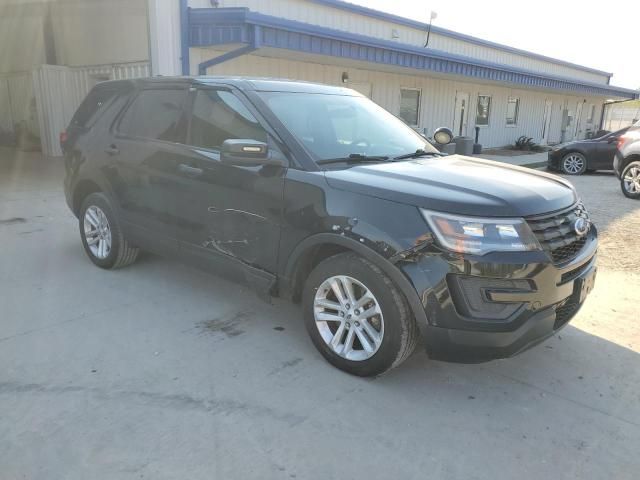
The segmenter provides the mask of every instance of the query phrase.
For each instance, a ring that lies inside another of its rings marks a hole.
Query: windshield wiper
[[[405,159],[418,158],[424,156],[443,156],[441,152],[434,152],[426,151],[422,149],[419,149],[414,152],[394,157],[394,160],[401,160]]]
[[[335,158],[329,159],[321,159],[316,162],[319,166],[320,165],[339,163],[355,163],[378,162],[382,162],[390,160],[388,156],[369,156],[357,153],[353,153],[346,157]]]

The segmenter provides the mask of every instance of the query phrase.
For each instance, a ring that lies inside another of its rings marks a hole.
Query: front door
[[[552,109],[553,104],[551,100],[546,100],[545,104],[542,129],[541,142],[542,145],[546,145],[549,140],[549,135],[551,123]]]
[[[467,126],[469,110],[469,94],[466,92],[457,91],[456,95],[454,117],[454,126],[453,131],[455,136],[467,136]]]
[[[205,262],[209,259],[216,263],[222,260],[229,264],[239,263],[272,273],[276,271],[280,231],[285,169],[271,166],[237,166],[220,163],[220,148],[226,139],[247,139],[268,142],[272,155],[280,155],[276,142],[257,119],[257,113],[245,99],[227,88],[201,88],[194,90],[187,145],[176,159],[175,174],[182,186],[179,201],[175,203],[172,215],[176,220],[177,236],[184,252]]]

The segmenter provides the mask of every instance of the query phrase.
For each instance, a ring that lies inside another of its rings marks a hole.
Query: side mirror
[[[446,145],[450,143],[453,139],[453,134],[451,130],[445,127],[441,127],[436,129],[433,135],[435,142],[440,145]]]
[[[284,162],[282,158],[270,156],[267,143],[249,139],[229,139],[224,141],[221,148],[220,157],[221,163],[236,166],[264,166],[269,165],[280,166],[284,166]]]

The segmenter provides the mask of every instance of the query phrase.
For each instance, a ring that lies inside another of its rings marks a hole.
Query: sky
[[[444,1],[422,0],[347,0],[353,3],[423,22],[428,22],[430,11],[435,11],[438,15],[434,25],[488,40],[601,70],[614,73],[611,84],[634,89],[640,89],[640,0],[616,0],[607,2],[564,0],[539,0],[524,2],[517,0],[464,0]]]

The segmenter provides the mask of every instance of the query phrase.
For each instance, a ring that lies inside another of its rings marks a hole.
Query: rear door
[[[183,109],[187,99],[188,88],[186,84],[178,85],[165,84],[157,87],[141,89],[116,121],[111,142],[103,148],[111,160],[110,177],[120,205],[124,226],[136,243],[159,249],[177,247],[173,219],[169,214],[169,208],[177,192],[174,176],[175,160],[184,142],[186,134]]]

